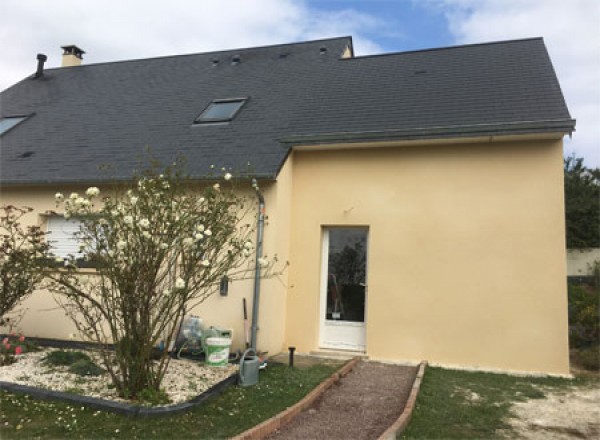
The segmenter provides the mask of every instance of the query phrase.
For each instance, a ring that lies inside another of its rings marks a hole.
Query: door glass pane
[[[327,296],[326,319],[343,321],[364,322],[365,299],[366,265],[367,229],[343,228],[331,228],[329,232],[328,265]]]

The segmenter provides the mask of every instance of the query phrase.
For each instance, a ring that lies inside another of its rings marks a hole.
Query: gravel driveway
[[[289,424],[273,434],[268,439],[373,439],[382,434],[400,415],[405,405],[417,371],[417,366],[402,366],[360,361],[350,373],[330,389],[310,408],[303,412]]]

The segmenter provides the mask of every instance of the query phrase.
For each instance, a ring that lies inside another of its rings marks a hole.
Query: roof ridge
[[[75,66],[70,67],[82,68],[92,66],[121,63],[135,62],[167,59],[172,58],[216,54],[232,52],[238,52],[256,50],[268,49],[287,46],[294,46],[308,44],[313,44],[321,42],[338,40],[342,40],[346,39],[352,46],[352,36],[348,35],[346,36],[326,38],[306,41],[302,41],[287,43],[281,43],[269,45],[247,47],[213,51],[171,55],[158,56],[145,58],[139,58],[122,60],[106,61]],[[64,69],[64,67],[61,66],[44,69],[48,71]]]
[[[438,51],[457,49],[468,47],[479,46],[495,45],[519,42],[537,40],[543,41],[543,37],[529,37],[525,38],[506,40],[501,40],[479,43],[473,43],[440,47],[429,48],[404,51],[390,52],[379,54],[373,54],[351,57],[353,58],[343,58],[344,61],[361,59],[366,58],[381,57],[393,55],[399,55],[415,53]]]

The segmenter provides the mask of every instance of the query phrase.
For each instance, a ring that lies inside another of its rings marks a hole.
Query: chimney
[[[37,79],[43,76],[44,64],[47,60],[47,56],[43,54],[37,54],[38,65],[37,66],[37,70],[34,77]]]
[[[77,46],[73,45],[68,45],[66,46],[62,46],[63,51],[62,60],[62,67],[66,67],[77,66],[81,65],[82,61],[82,57],[85,52]]]

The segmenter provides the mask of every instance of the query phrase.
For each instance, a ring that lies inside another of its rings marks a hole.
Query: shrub
[[[70,366],[80,361],[92,362],[89,356],[83,352],[77,351],[70,351],[58,350],[49,353],[44,359],[47,364],[55,366]]]
[[[588,370],[595,371],[600,371],[600,346],[594,346],[579,351],[577,355],[577,360],[580,365],[584,368]]]
[[[82,376],[97,376],[102,374],[106,371],[100,367],[91,360],[82,358],[72,364],[69,368],[69,372]]]
[[[138,400],[144,403],[152,405],[164,405],[170,403],[171,401],[167,393],[162,389],[156,390],[152,388],[145,388],[138,393]]]
[[[84,259],[98,262],[95,277],[81,277],[71,259],[62,272],[48,272],[51,289],[58,294],[62,305],[81,333],[103,347],[115,343],[114,353],[105,348],[102,352],[103,363],[120,395],[125,398],[138,398],[143,389],[151,389],[158,392],[170,359],[165,349],[159,361],[152,360],[155,345],[164,340],[164,346],[169,347],[174,337],[179,323],[188,311],[218,291],[220,281],[226,275],[231,278],[242,277],[254,269],[249,258],[252,254],[253,225],[243,221],[256,204],[236,194],[231,182],[231,174],[225,173],[221,182],[215,182],[213,186],[200,186],[183,176],[176,164],[160,173],[151,170],[142,174],[128,186],[118,188],[112,195],[104,195],[100,204],[96,205],[100,192],[99,188],[91,187],[82,195],[73,192],[68,198],[60,193],[56,194],[57,207],[64,209],[65,217],[79,217],[82,221],[79,237]],[[273,266],[266,260],[253,263],[267,269]]]
[[[43,279],[41,268],[48,251],[49,246],[45,239],[45,233],[37,226],[23,227],[20,222],[22,217],[33,210],[26,207],[20,208],[10,205],[0,207],[0,325],[11,325],[10,319],[7,315],[12,311],[29,295]]]
[[[11,334],[2,340],[2,344],[0,347],[0,366],[8,365],[14,363],[17,357],[18,356],[25,352],[27,347],[24,335],[17,336],[16,334]]]
[[[568,291],[569,307],[569,333],[570,343],[572,348],[583,348],[600,344],[600,286],[569,285]]]

